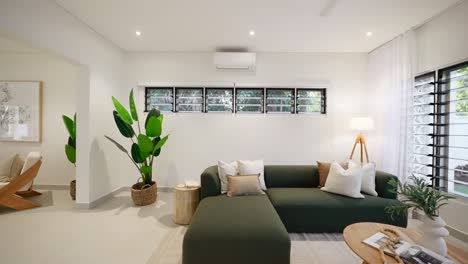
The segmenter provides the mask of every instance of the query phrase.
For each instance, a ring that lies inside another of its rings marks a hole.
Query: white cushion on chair
[[[9,182],[0,182],[0,189],[9,184]]]
[[[9,179],[10,171],[14,157],[16,156],[14,155],[5,160],[0,161],[0,182],[7,182]]]
[[[21,171],[21,175],[22,174],[25,172],[40,160],[41,160],[42,157],[40,152],[30,152],[27,156],[23,167]],[[32,182],[28,184],[23,187],[20,191],[25,191],[29,189],[33,185],[33,181],[30,181]]]

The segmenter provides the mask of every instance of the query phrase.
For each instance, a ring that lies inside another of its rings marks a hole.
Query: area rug
[[[316,234],[290,233],[291,243],[291,264],[320,264],[324,263],[331,264],[345,264],[362,263],[362,260],[349,249],[343,239],[342,234],[322,233]],[[182,247],[183,239],[186,229],[184,226],[179,226],[169,232],[157,247],[146,264],[182,264]]]

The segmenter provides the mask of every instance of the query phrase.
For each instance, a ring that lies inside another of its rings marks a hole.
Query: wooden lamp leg
[[[359,142],[359,136],[357,136],[355,140],[354,147],[353,145],[352,151],[350,155],[349,159],[352,159],[353,156],[356,148],[356,146]]]
[[[368,153],[364,136],[361,134],[360,134],[356,136],[355,142],[350,155],[349,159],[351,160],[353,157],[356,147],[357,144],[361,145],[360,146],[360,160],[362,164],[364,161],[364,152],[366,156],[366,161],[369,162],[369,160]]]

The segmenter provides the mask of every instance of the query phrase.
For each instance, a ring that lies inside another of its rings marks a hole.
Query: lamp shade
[[[368,117],[356,117],[351,119],[351,123],[350,125],[352,130],[363,131],[373,130],[374,128],[374,123],[372,118]]]

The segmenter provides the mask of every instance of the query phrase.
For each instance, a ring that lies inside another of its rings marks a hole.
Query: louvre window
[[[205,103],[206,107],[206,112],[228,112],[233,113],[233,88],[206,88],[206,99]]]
[[[163,112],[169,112],[173,111],[173,87],[146,87],[145,100],[146,101],[145,108],[146,113],[152,109],[157,109]]]
[[[264,88],[236,88],[236,112],[247,113],[263,113],[264,111],[263,107],[264,99]]]
[[[296,113],[317,113],[326,114],[326,98],[325,89],[297,89],[296,106]]]
[[[413,173],[417,176],[427,176],[434,187],[468,197],[468,62],[439,70],[431,73],[415,77],[415,92],[413,98],[414,115],[413,120],[413,142],[414,146],[413,153]]]
[[[203,88],[183,88],[175,87],[176,97],[176,103],[175,112],[203,112]]]
[[[266,90],[266,113],[294,113],[294,106],[295,98],[294,89],[275,89],[271,88]]]
[[[145,92],[145,112],[154,109],[158,109],[163,112],[177,112],[212,113],[217,112],[230,113],[234,112],[239,113],[310,113],[326,114],[326,89],[308,88],[259,88],[255,87],[251,88],[211,87],[207,88],[203,87],[146,87]]]

